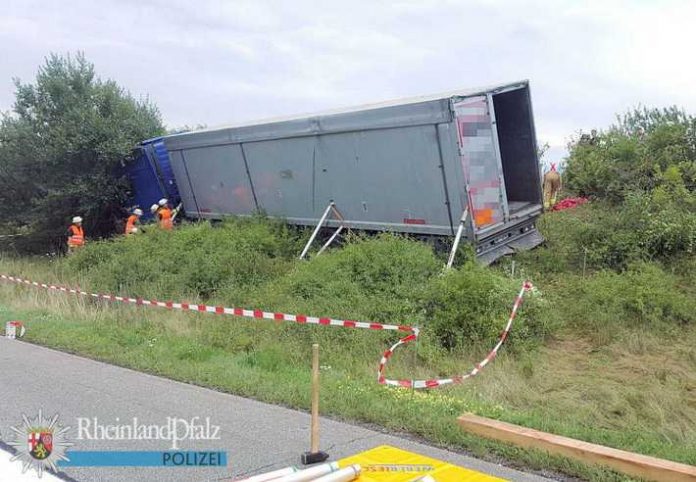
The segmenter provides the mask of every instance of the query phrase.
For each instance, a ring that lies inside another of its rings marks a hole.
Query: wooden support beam
[[[463,429],[480,436],[514,444],[524,448],[532,448],[574,459],[587,464],[596,464],[608,467],[619,472],[649,480],[669,482],[696,482],[696,467],[607,447],[547,433],[515,425],[470,414],[464,414],[458,418],[458,422]]]

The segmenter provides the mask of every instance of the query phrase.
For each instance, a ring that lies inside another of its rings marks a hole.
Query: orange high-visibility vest
[[[74,247],[83,246],[85,243],[83,227],[72,224],[69,228],[70,235],[68,238],[68,244],[70,247]]]
[[[133,233],[135,228],[135,224],[139,217],[134,214],[133,214],[128,217],[125,229],[125,234],[128,235]]]
[[[163,229],[168,230],[172,230],[173,228],[172,212],[169,208],[165,207],[161,207],[158,211],[159,222],[159,226]]]

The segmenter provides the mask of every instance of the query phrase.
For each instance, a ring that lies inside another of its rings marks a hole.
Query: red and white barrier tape
[[[76,288],[70,288],[58,285],[41,283],[0,273],[0,279],[30,286],[109,301],[176,310],[234,316],[328,326],[376,330],[388,330],[409,332],[410,334],[401,339],[385,352],[380,362],[378,373],[378,382],[384,385],[417,388],[432,388],[454,383],[459,383],[468,378],[475,375],[493,359],[504,342],[510,330],[518,308],[521,303],[525,291],[531,290],[532,286],[529,281],[525,281],[516,299],[508,322],[497,343],[489,355],[468,374],[445,379],[423,380],[394,380],[386,379],[383,374],[387,362],[397,347],[410,342],[416,340],[419,334],[419,328],[406,325],[399,325],[308,316],[299,314],[289,314],[277,312],[270,312],[261,310],[167,301],[148,300],[141,298],[124,297],[111,294],[92,293]]]
[[[397,325],[318,317],[271,312],[254,309],[248,309],[167,301],[148,300],[140,298],[118,296],[110,294],[92,293],[78,289],[56,285],[41,283],[16,277],[0,274],[0,279],[31,286],[115,302],[119,302],[144,306],[158,307],[173,310],[193,311],[214,314],[292,322],[303,324],[309,324],[377,330],[390,330],[410,332],[415,331],[411,326]]]
[[[495,358],[499,349],[507,338],[518,309],[522,302],[525,292],[533,288],[531,282],[525,281],[522,286],[514,304],[506,325],[494,347],[482,361],[475,365],[473,369],[468,373],[448,378],[424,380],[395,380],[385,378],[384,373],[385,366],[397,348],[417,339],[418,335],[418,328],[411,334],[401,339],[386,351],[382,356],[377,374],[378,383],[391,386],[421,389],[424,388],[433,388],[450,384],[455,384],[460,383],[469,378],[475,376],[490,362]]]

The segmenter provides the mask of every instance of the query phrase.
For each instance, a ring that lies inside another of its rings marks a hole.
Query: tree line
[[[112,80],[103,80],[96,75],[94,66],[82,53],[73,56],[51,54],[38,70],[33,83],[25,83],[15,78],[15,101],[11,111],[3,114],[0,124],[0,201],[3,207],[0,217],[0,233],[17,235],[10,238],[13,248],[21,252],[40,253],[60,251],[65,241],[65,231],[72,217],[78,215],[84,218],[85,230],[91,238],[109,237],[117,230],[125,215],[123,208],[128,202],[130,186],[124,174],[124,167],[132,158],[134,148],[140,141],[165,134],[159,109],[147,98],[136,98]]]

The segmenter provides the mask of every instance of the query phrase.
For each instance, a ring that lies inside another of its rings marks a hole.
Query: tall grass
[[[546,247],[514,257],[517,277],[510,277],[509,258],[488,269],[468,262],[444,274],[442,256],[426,245],[398,235],[350,237],[345,245],[305,262],[295,259],[307,235],[261,219],[229,220],[217,228],[206,224],[185,226],[172,233],[150,232],[138,237],[93,243],[72,258],[58,260],[5,258],[0,261],[0,271],[100,291],[156,298],[196,301],[332,317],[416,325],[423,329],[419,343],[400,348],[387,369],[391,378],[426,378],[464,373],[491,347],[505,321],[523,276],[530,276],[538,289],[522,306],[511,337],[494,363],[471,383],[428,393],[388,390],[376,384],[376,364],[385,348],[398,339],[396,333],[294,325],[287,323],[143,309],[46,292],[23,286],[0,284],[0,315],[27,320],[31,340],[163,375],[295,407],[308,408],[310,343],[322,344],[323,411],[338,416],[380,424],[393,430],[406,430],[442,444],[466,448],[480,455],[492,450],[535,467],[550,467],[597,480],[621,480],[610,473],[483,441],[460,432],[452,418],[464,410],[586,440],[696,464],[696,379],[694,259],[687,257],[664,264],[643,261],[631,262],[620,272],[593,264],[583,271],[572,232],[593,220],[591,207],[545,217],[541,224],[549,243]]]

